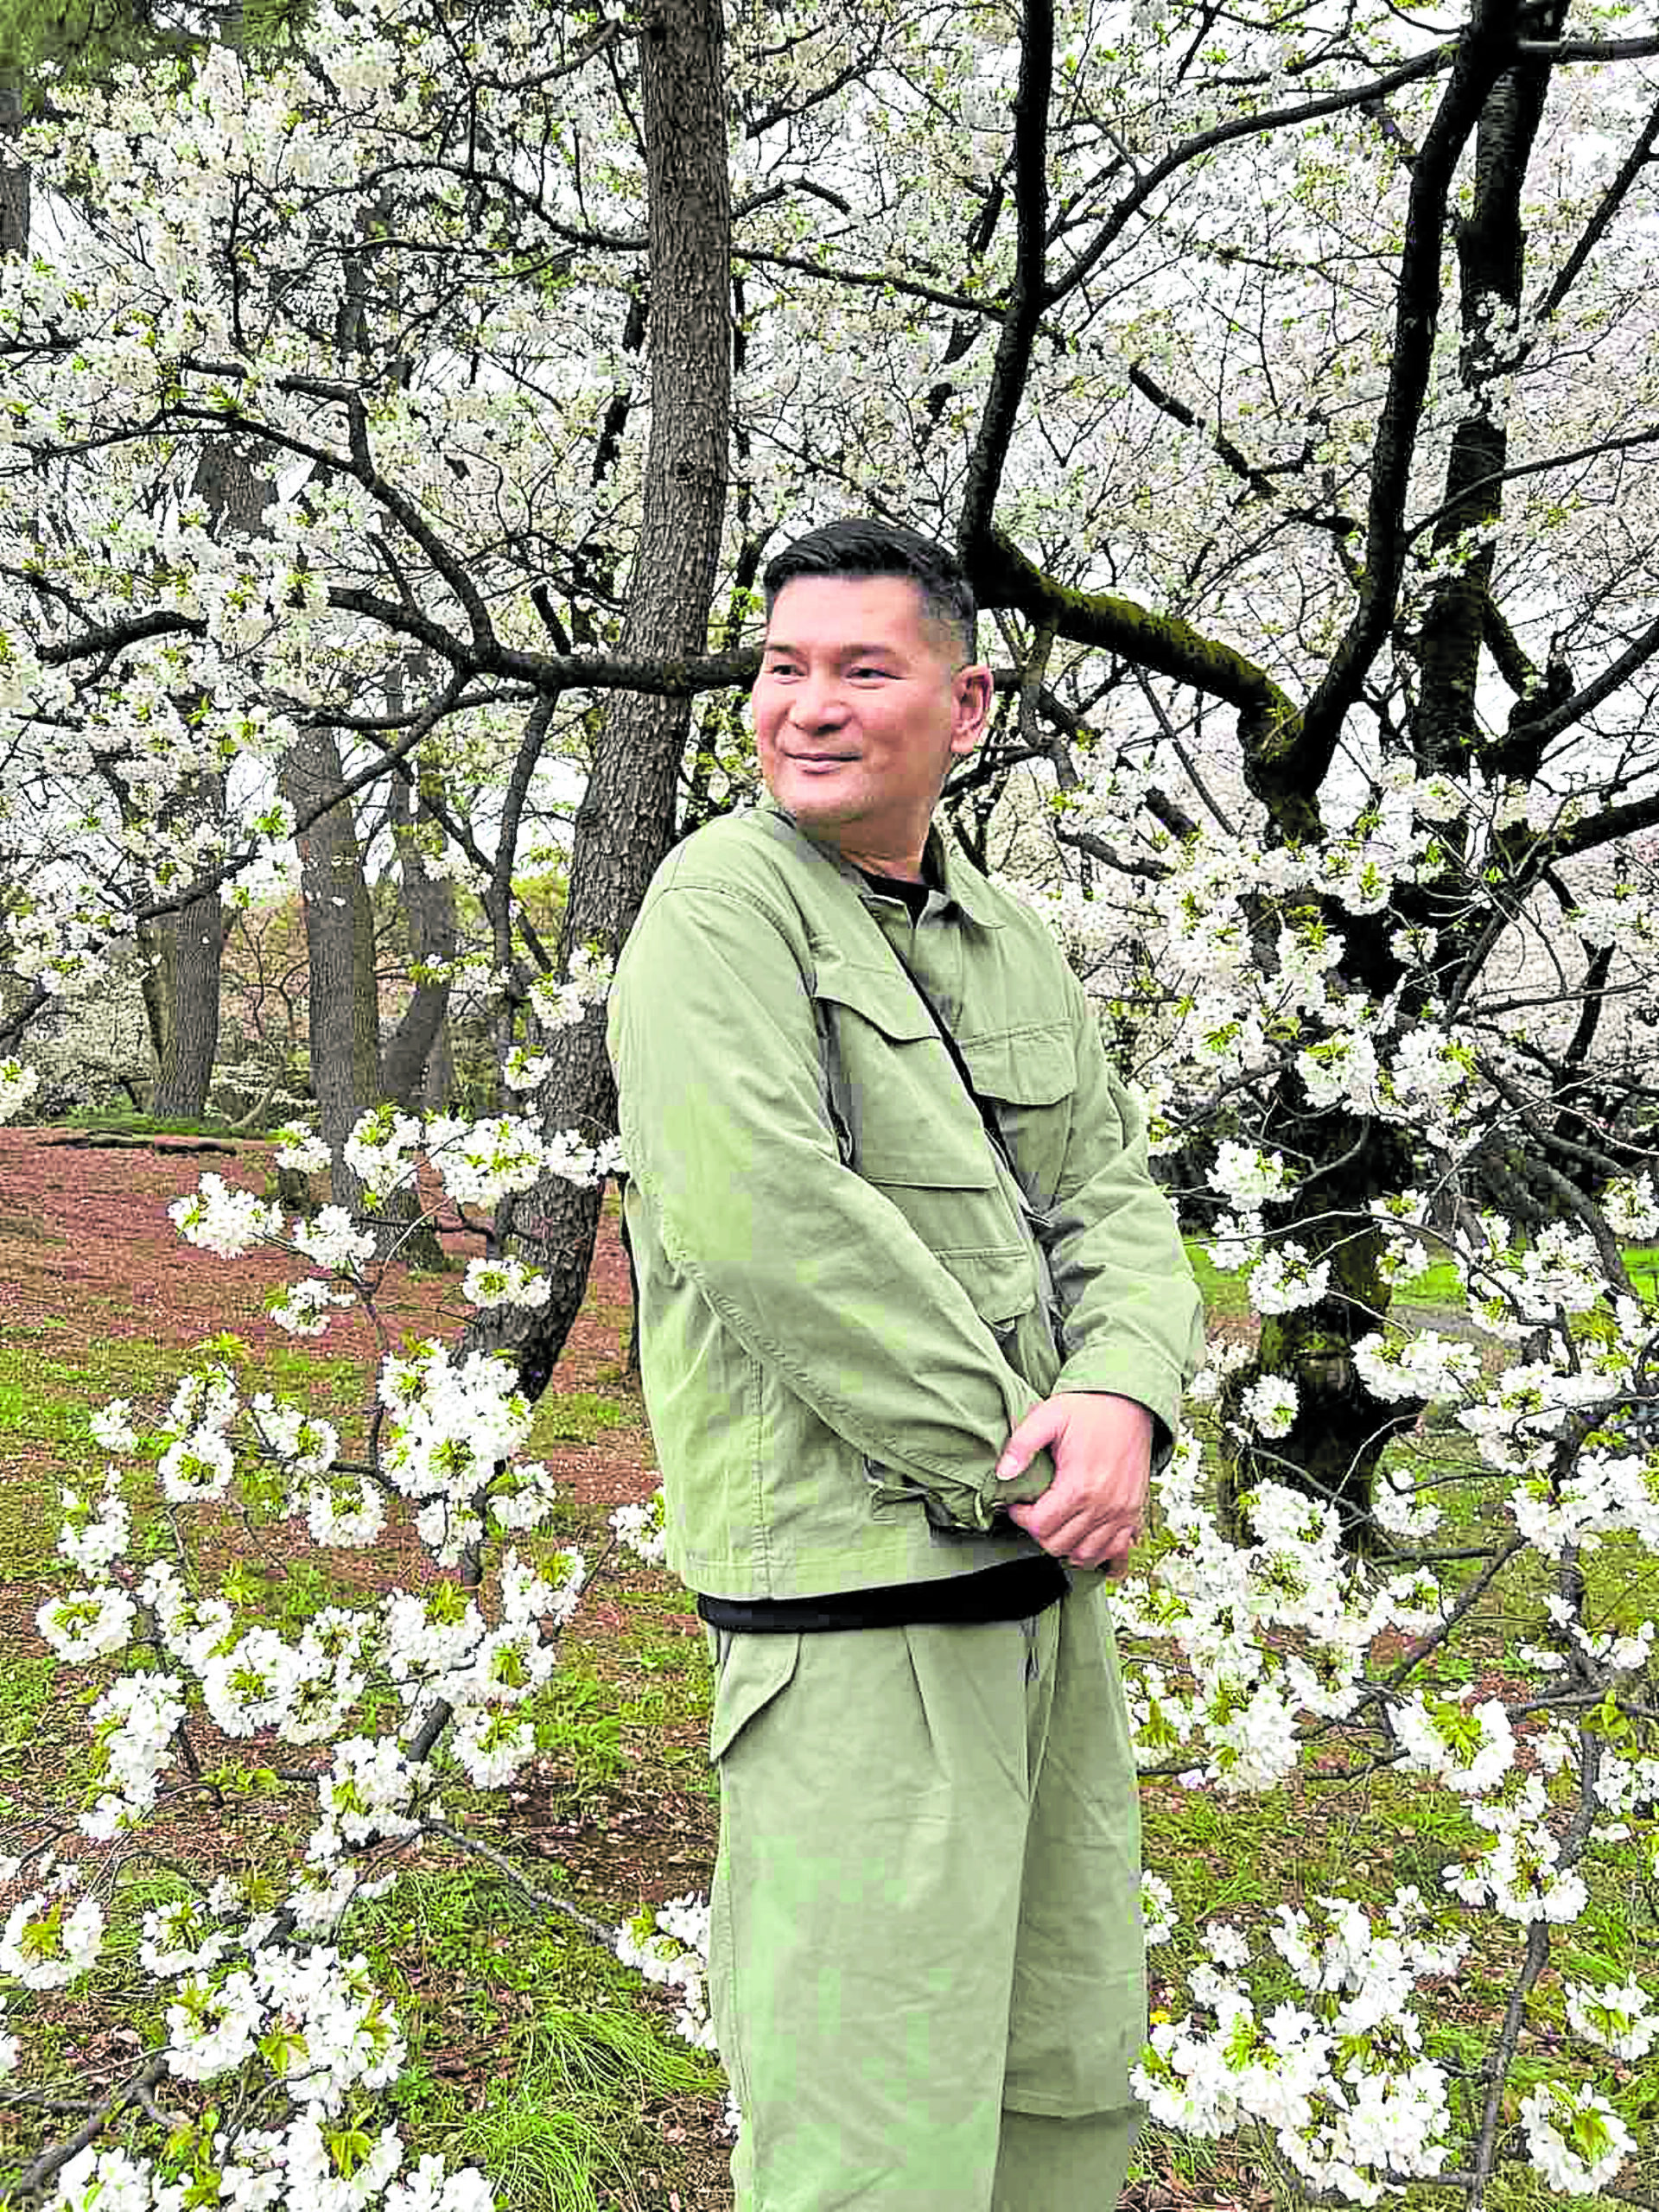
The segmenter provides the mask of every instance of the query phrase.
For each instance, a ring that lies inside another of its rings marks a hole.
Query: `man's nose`
[[[791,693],[791,719],[798,728],[818,728],[835,725],[846,712],[845,696],[839,677],[832,673],[806,675]]]

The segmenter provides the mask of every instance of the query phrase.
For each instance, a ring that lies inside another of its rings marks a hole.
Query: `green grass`
[[[455,2164],[478,2164],[489,2174],[499,2203],[528,2212],[595,2212],[600,2183],[631,2203],[632,2179],[644,2164],[662,2164],[662,2145],[640,2124],[646,2101],[679,2096],[723,2099],[723,2077],[715,2063],[679,2039],[663,2018],[640,2010],[639,1978],[588,1937],[537,1910],[509,1884],[485,1872],[416,1873],[354,1918],[353,1930],[412,2034],[410,2063],[396,2094],[411,2139]],[[483,2066],[454,2081],[455,2063],[483,2052]],[[421,2006],[418,1994],[447,1989],[454,2004]]]
[[[99,1481],[103,1457],[87,1434],[85,1413],[78,1399],[60,1389],[41,1387],[61,1379],[48,1372],[54,1365],[20,1344],[0,1346],[0,1465],[11,1461],[29,1468],[29,1478],[0,1481],[0,1581],[21,1583],[57,1577],[64,1569],[55,1553],[59,1522],[59,1487],[64,1480],[86,1489]]]
[[[1204,1237],[1188,1236],[1183,1241],[1208,1313],[1211,1318],[1241,1316],[1249,1313],[1248,1269],[1226,1274],[1218,1272],[1206,1257]],[[1463,1309],[1466,1302],[1465,1289],[1451,1261],[1440,1259],[1419,1274],[1395,1283],[1392,1294],[1395,1305]],[[1659,1299],[1659,1245],[1631,1245],[1622,1248],[1625,1266],[1637,1291]]]
[[[1191,1236],[1184,1239],[1187,1256],[1202,1297],[1205,1313],[1210,1318],[1243,1316],[1250,1311],[1245,1272],[1224,1274],[1217,1270],[1207,1256],[1203,1238]]]
[[[266,1133],[262,1129],[240,1129],[222,1116],[207,1116],[198,1119],[160,1119],[131,1110],[82,1109],[67,1116],[60,1126],[80,1133],[137,1137],[154,1136],[200,1136],[251,1141],[264,1141]]]
[[[12,1802],[11,1790],[24,1782],[36,1757],[42,1725],[54,1712],[58,1663],[54,1655],[43,1647],[37,1650],[8,1654],[0,1689],[0,1821],[7,1816]]]
[[[367,1950],[398,2009],[410,2045],[408,2068],[394,2094],[412,2148],[484,2166],[505,2208],[575,2212],[638,2203],[637,2177],[648,2165],[668,2174],[671,2148],[641,2115],[652,2100],[689,2098],[706,2125],[724,2094],[719,2068],[673,2035],[669,2001],[554,1913],[539,1911],[493,1873],[418,1869],[348,1923],[342,1940]],[[1448,1796],[1383,1773],[1344,1782],[1301,1777],[1273,1793],[1230,1798],[1154,1781],[1144,1790],[1145,1859],[1173,1885],[1183,1925],[1150,1961],[1158,1994],[1175,2010],[1205,1921],[1229,1917],[1262,1941],[1275,1904],[1339,1892],[1380,1903],[1405,1880],[1433,1895],[1442,1866],[1478,1834]],[[711,1683],[705,1642],[665,1618],[690,1609],[678,1584],[626,1558],[603,1593],[620,1625],[589,1632],[578,1609],[553,1677],[531,1704],[556,1818],[599,1817],[613,1787],[716,1795],[705,1751]],[[64,1357],[48,1336],[0,1347],[0,1445],[32,1471],[0,1487],[0,1574],[19,1580],[55,1575],[56,1510],[48,1465],[93,1483],[105,1458],[86,1434],[87,1410],[115,1395],[153,1407],[185,1363],[178,1356],[121,1339]],[[73,1789],[84,1773],[83,1705],[107,1677],[97,1669],[68,1677],[38,1648],[9,1654],[0,1684],[0,1818],[14,1807],[49,1750],[54,1793]],[[1546,2041],[1562,2024],[1559,1970],[1593,1959],[1628,1970],[1656,1940],[1654,1904],[1628,1859],[1610,1853],[1597,1859],[1594,1906],[1539,1988],[1528,2028]],[[1267,2142],[1198,2142],[1148,2128],[1136,2170],[1179,2182],[1196,2206],[1244,2200],[1264,2188],[1284,2212],[1303,2203]],[[1548,1569],[1529,1554],[1483,1601],[1462,1639],[1437,1656],[1426,1680],[1452,1692],[1503,1666],[1517,1641],[1537,1640]],[[294,1549],[268,1527],[281,1567],[245,1546],[245,1617],[292,1631],[324,1605],[357,1595],[324,1554]],[[1478,2062],[1510,1965],[1503,1929],[1491,1929],[1444,2000],[1427,2006],[1432,2053]],[[1474,1542],[1490,1528],[1498,1493],[1467,1484],[1478,1464],[1470,1438],[1434,1415],[1389,1452],[1448,1478],[1446,1543]],[[116,1886],[109,1953],[92,2001],[130,2009],[134,2030],[151,2037],[162,2015],[123,1996],[143,1911],[170,1895],[177,1876],[134,1860]],[[219,1817],[230,1860],[276,1867],[308,1812],[303,1790],[238,1795]],[[599,1388],[543,1400],[530,1452],[593,1444],[639,1419],[636,1402]],[[503,1794],[477,1792],[441,1757],[451,1815],[515,1855],[541,1887],[556,1892],[571,1878],[558,1862],[536,1856]],[[1654,1560],[1628,1540],[1613,1540],[1585,1563],[1599,1617],[1631,1624],[1659,1608]],[[349,1402],[361,1386],[345,1362],[295,1346],[243,1371],[244,1389]],[[566,1498],[541,1542],[603,1548],[605,1509]],[[165,1535],[149,1467],[129,1479],[140,1552]],[[1555,2199],[1513,2171],[1491,2190],[1488,2212],[1536,2212]],[[1217,1277],[1198,1250],[1193,1263],[1215,1311],[1243,1311],[1243,1279]],[[1431,2212],[1444,2198],[1421,2189],[1402,2200],[1410,2212]],[[1433,1270],[1400,1294],[1436,1302]],[[233,1749],[251,1770],[270,1751],[241,1744]],[[607,1916],[632,1898],[583,1901]]]
[[[618,1399],[593,1391],[549,1392],[538,1402],[526,1455],[533,1457],[558,1443],[590,1443],[638,1418],[638,1414]]]

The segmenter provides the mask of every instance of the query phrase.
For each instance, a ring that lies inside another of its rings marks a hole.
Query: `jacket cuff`
[[[1087,1373],[1063,1370],[1052,1387],[1051,1396],[1066,1392],[1119,1396],[1141,1406],[1152,1417],[1154,1427],[1149,1471],[1154,1475],[1160,1474],[1173,1456],[1179,1424],[1181,1394],[1178,1379],[1172,1376],[1162,1387],[1156,1387],[1142,1369],[1132,1376],[1109,1376],[1109,1361],[1086,1362]]]

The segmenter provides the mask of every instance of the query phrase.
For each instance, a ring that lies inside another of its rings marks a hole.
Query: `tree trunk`
[[[456,1074],[450,1020],[447,1010],[425,1062],[421,1103],[426,1114],[447,1113],[452,1110],[456,1093]]]
[[[380,1084],[372,912],[349,802],[343,801],[328,809],[297,836],[303,915],[308,959],[308,1016],[312,1087],[317,1103],[320,1134],[330,1149],[333,1200],[357,1215],[364,1212],[364,1185],[343,1158],[343,1147],[358,1117],[378,1100]],[[298,816],[344,780],[338,745],[332,731],[315,728],[297,742],[283,760],[279,777],[284,794]]]
[[[1402,1188],[1410,1177],[1410,1142],[1398,1128],[1333,1112],[1311,1110],[1274,1126],[1268,1144],[1317,1152],[1323,1171],[1308,1179],[1306,1194],[1273,1209],[1272,1222],[1331,1273],[1327,1294],[1315,1305],[1262,1318],[1255,1360],[1229,1379],[1223,1394],[1223,1414],[1237,1422],[1245,1391],[1262,1375],[1281,1375],[1295,1383],[1300,1403],[1288,1435],[1259,1449],[1245,1434],[1234,1437],[1224,1460],[1220,1499],[1224,1525],[1240,1534],[1239,1500],[1261,1480],[1287,1482],[1336,1507],[1346,1548],[1359,1554],[1375,1548],[1370,1511],[1376,1469],[1391,1437],[1414,1422],[1422,1408],[1415,1399],[1384,1406],[1365,1389],[1353,1360],[1353,1344],[1383,1324],[1392,1294],[1378,1268],[1384,1242],[1378,1230],[1356,1226],[1380,1191]]]
[[[150,1113],[161,1119],[196,1121],[206,1110],[218,1043],[226,919],[217,889],[181,910],[137,924],[136,937],[140,955],[139,983],[156,1075],[151,1088]],[[113,765],[105,764],[102,772],[124,829],[166,830],[180,823],[224,815],[226,780],[223,775],[195,774],[164,799],[153,822],[137,810]],[[131,880],[131,894],[140,905],[156,894],[153,880],[141,861]]]
[[[181,911],[139,928],[139,940],[149,963],[143,984],[147,1018],[159,1069],[150,1110],[158,1119],[199,1120],[206,1111],[219,1035],[225,918],[217,890]],[[192,479],[192,495],[204,500],[216,525],[225,524],[244,536],[265,534],[264,512],[272,493],[232,436],[221,434],[205,443]],[[162,803],[160,827],[223,815],[227,794],[223,774],[194,776]],[[124,786],[115,785],[126,819]]]
[[[1266,1142],[1308,1162],[1300,1195],[1271,1214],[1274,1226],[1331,1268],[1328,1294],[1316,1305],[1262,1319],[1255,1360],[1230,1378],[1223,1394],[1223,1414],[1237,1422],[1244,1394],[1262,1375],[1280,1374],[1296,1384],[1298,1415],[1287,1437],[1260,1448],[1242,1433],[1230,1445],[1222,1487],[1224,1517],[1237,1531],[1239,1499],[1260,1479],[1287,1481],[1337,1506],[1350,1550],[1381,1548],[1370,1516],[1376,1469],[1389,1440],[1422,1410],[1415,1399],[1383,1405],[1363,1388],[1351,1357],[1354,1343],[1384,1324],[1392,1293],[1377,1268],[1383,1239],[1368,1223],[1374,1199],[1414,1182],[1410,1139],[1398,1126],[1310,1109],[1298,1077],[1281,1078]],[[1483,397],[1506,365],[1486,337],[1486,306],[1493,297],[1517,308],[1522,297],[1524,234],[1520,223],[1526,176],[1548,88],[1548,64],[1522,63],[1497,79],[1476,124],[1473,207],[1455,229],[1463,325],[1462,381],[1471,397]],[[1480,742],[1474,699],[1493,568],[1490,546],[1437,586],[1415,644],[1421,678],[1410,734],[1417,773],[1462,772]],[[1476,408],[1458,423],[1450,446],[1437,550],[1500,516],[1508,437],[1502,417]],[[1338,981],[1384,1003],[1405,980],[1390,941],[1394,917],[1357,917],[1331,903],[1325,918],[1348,948]],[[1461,873],[1454,864],[1449,896],[1428,885],[1411,916],[1440,930],[1441,967],[1453,965],[1471,943]],[[1538,35],[1555,36],[1566,11],[1560,0],[1548,0]],[[1286,811],[1274,809],[1281,833],[1294,829]]]
[[[448,1262],[430,1228],[414,1229],[421,1208],[413,1187],[395,1192],[370,1207],[363,1181],[344,1158],[344,1147],[359,1117],[382,1099],[373,919],[350,802],[341,800],[297,836],[308,971],[308,1013],[312,1087],[317,1104],[319,1133],[330,1149],[330,1197],[363,1226],[374,1228],[382,1255],[394,1249],[409,1264],[441,1269]],[[300,740],[286,756],[279,775],[283,794],[299,816],[344,780],[338,745],[331,730],[316,729]]]
[[[166,1055],[167,1015],[163,969],[165,957],[161,922],[140,923],[137,928],[137,941],[141,957],[139,980],[149,1041],[158,1074]]]
[[[28,255],[31,219],[31,175],[28,163],[13,162],[0,153],[0,259]],[[21,91],[16,81],[0,81],[0,145],[17,137],[22,126]]]
[[[217,888],[155,925],[160,948],[163,1036],[151,1112],[158,1119],[197,1121],[205,1114],[218,1045],[225,925],[223,908]],[[226,779],[222,777],[196,779],[180,799],[180,812],[191,812],[205,807],[223,810]]]
[[[649,199],[651,414],[642,519],[618,652],[641,657],[703,651],[726,499],[730,385],[730,196],[727,171],[721,12],[717,0],[662,0],[647,18],[639,39]],[[690,723],[689,702],[614,693],[605,706],[588,787],[577,816],[561,956],[592,941],[614,954],[630,930],[652,874],[674,840],[676,787]],[[522,1388],[532,1401],[543,1392],[585,1294],[603,1192],[550,1178],[497,1220],[552,1277],[552,1297],[542,1311],[480,1318],[467,1332],[467,1349],[505,1346],[517,1356]],[[606,1052],[603,1008],[593,1008],[582,1022],[554,1034],[545,1109],[548,1128],[575,1128],[595,1141],[615,1130],[615,1093]]]
[[[410,963],[417,967],[445,965],[454,960],[457,939],[457,912],[453,883],[428,874],[415,833],[425,809],[412,809],[408,789],[400,778],[392,779],[390,797],[392,834],[399,858],[402,900]],[[446,1047],[450,982],[445,977],[419,980],[397,1027],[382,1047],[382,1094],[412,1113],[423,1110],[427,1067],[442,1039]]]

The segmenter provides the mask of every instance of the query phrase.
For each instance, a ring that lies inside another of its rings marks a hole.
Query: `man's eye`
[[[855,679],[875,677],[879,678],[887,677],[889,672],[884,668],[868,665],[861,665],[849,670],[849,674]]]

